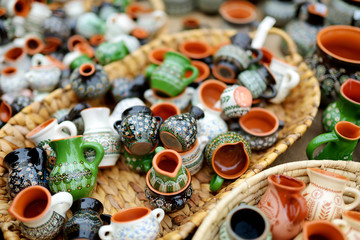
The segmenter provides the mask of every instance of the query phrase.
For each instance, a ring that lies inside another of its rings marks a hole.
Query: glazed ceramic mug
[[[143,174],[148,172],[152,166],[152,161],[155,154],[155,151],[153,151],[147,154],[143,155],[135,155],[130,152],[126,149],[125,150],[123,155],[125,163],[131,170],[132,170],[140,174]]]
[[[99,229],[99,237],[103,240],[127,239],[140,240],[149,240],[156,239],[160,230],[160,224],[165,215],[163,210],[158,208],[151,211],[149,208],[143,207],[135,207],[133,208],[125,209],[118,212],[111,217],[111,224],[103,226]]]
[[[230,118],[237,118],[242,116],[246,114],[250,110],[252,103],[252,96],[250,91],[244,87],[242,86],[237,85],[233,85],[224,90],[224,91],[221,95],[221,100],[220,104],[223,111],[224,115]]]
[[[331,222],[338,226],[339,226],[348,239],[359,239],[360,237],[360,212],[356,211],[344,211],[342,214],[342,219],[335,219]]]

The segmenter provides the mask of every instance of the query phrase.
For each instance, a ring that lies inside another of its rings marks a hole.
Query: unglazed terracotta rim
[[[200,23],[198,19],[194,17],[190,16],[185,18],[184,18],[182,22],[183,26],[185,26],[187,28],[196,28],[200,26]]]
[[[114,214],[111,218],[111,222],[118,223],[133,223],[146,217],[151,214],[151,209],[150,209],[146,207],[138,206],[140,207],[136,207],[125,209],[123,209]],[[123,221],[117,221],[116,218],[119,215],[129,212],[134,211],[136,210],[145,210],[147,211],[146,214],[139,218],[133,220]]]
[[[203,74],[201,76],[200,73],[200,69],[199,71],[199,75],[195,80],[194,82],[197,83],[199,83],[203,81],[209,77],[210,75],[210,67],[205,63],[201,61],[197,60],[192,60],[191,62],[191,66],[192,65],[199,69],[199,67],[203,70]]]
[[[157,65],[160,65],[164,62],[159,60],[155,57],[155,54],[158,54],[160,52],[164,52],[163,57],[164,60],[165,54],[166,53],[170,51],[175,51],[171,48],[165,47],[158,47],[160,48],[156,48],[149,52],[151,53],[148,54],[148,58],[150,62]]]
[[[221,5],[219,9],[219,12],[222,17],[227,21],[233,24],[240,24],[238,25],[248,24],[256,20],[257,15],[256,10],[256,6],[255,9],[249,6],[248,4],[244,5],[243,2],[245,1],[238,1],[238,3],[236,6],[231,6]],[[244,12],[245,11],[249,12],[249,16],[245,18],[237,18],[232,16],[228,14],[228,10],[232,10],[232,11],[236,10],[238,11],[240,10]],[[233,2],[237,2],[237,1],[233,1]]]
[[[81,76],[85,76],[87,77],[93,75],[95,72],[95,68],[94,64],[90,63],[86,63],[82,64],[79,68],[79,72]],[[90,68],[90,71],[88,72],[84,72],[84,71],[86,68]]]
[[[326,18],[326,17],[328,13],[328,8],[327,8],[325,13],[321,13],[316,11],[315,8],[316,4],[314,3],[315,4],[310,4],[307,9],[309,13],[313,14],[314,15],[320,16],[324,18]]]
[[[60,69],[61,70],[65,70],[67,68],[60,60],[55,57],[51,55],[46,55],[46,56],[53,64],[54,65]]]
[[[241,107],[249,107],[249,109],[252,105],[253,100],[251,92],[245,87],[243,86],[239,86],[235,88],[233,93],[233,97],[237,105]],[[243,93],[247,95],[246,97],[250,98],[251,100],[249,105],[245,104],[244,103],[244,102],[239,101],[241,100],[239,96],[238,98],[239,93]]]
[[[74,44],[74,42],[83,43],[81,42],[85,43],[89,43],[88,42],[83,36],[76,34],[74,35],[73,35],[68,39],[67,43],[67,47],[70,52],[74,51],[74,47],[78,44]]]
[[[212,110],[220,113],[223,110],[220,108],[216,108],[213,106],[208,106],[206,103],[205,105],[204,96],[202,94],[203,89],[210,84],[215,84],[220,87],[220,86],[224,88],[223,91],[227,88],[227,85],[224,83],[218,80],[214,79],[211,79],[204,81],[199,87],[198,89],[199,97],[200,102],[206,107]],[[220,101],[220,96],[219,99]],[[220,95],[221,97],[221,94]]]
[[[348,140],[353,141],[360,139],[360,132],[360,127],[355,124],[351,122],[345,121],[340,121],[335,124],[335,130],[339,135]],[[350,125],[351,127],[355,127],[359,128],[359,134],[358,134],[359,136],[357,137],[352,138],[344,136],[344,135],[339,132],[339,127],[342,127],[342,125]]]
[[[252,135],[260,137],[268,136],[274,134],[279,128],[279,120],[277,116],[275,114],[268,110],[263,108],[257,107],[253,107],[255,108],[251,108],[249,112],[243,116],[239,118],[238,122],[243,130]],[[255,132],[251,130],[246,126],[244,125],[244,121],[251,117],[251,114],[254,112],[260,112],[265,113],[269,116],[271,116],[274,121],[275,119],[275,126],[269,131],[262,133]]]
[[[337,232],[342,236],[343,236],[343,239],[347,239],[341,229],[336,225],[329,221],[323,220],[314,220],[310,221],[305,221],[303,227],[303,239],[308,240],[310,239],[305,236],[310,234],[308,232],[308,227],[320,224],[322,224],[332,228],[336,229]]]
[[[38,53],[42,52],[45,46],[44,42],[39,38],[34,36],[30,36],[32,37],[28,37],[25,41],[24,47],[26,52],[30,55],[34,55]],[[29,45],[31,41],[32,41],[36,42],[37,46],[36,48],[30,48]]]
[[[149,181],[150,171],[147,172],[146,177],[146,184],[149,189],[153,192],[159,195],[169,196],[173,196],[181,193],[187,189],[191,183],[191,175],[189,170],[185,167],[185,168],[187,172],[188,177],[188,181],[186,185],[183,188],[176,192],[168,193],[159,192],[159,191],[154,189],[151,185]]]
[[[46,121],[42,123],[36,127],[31,131],[28,133],[27,133],[25,137],[30,139],[36,137],[44,132],[40,130],[40,128],[47,131],[48,127],[55,122],[57,122],[57,119],[55,118],[51,118]]]
[[[6,67],[1,70],[1,74],[5,76],[11,76],[17,73],[18,71],[16,67],[12,66],[8,66]],[[11,71],[10,73],[8,72]]]
[[[56,37],[48,37],[44,38],[45,42],[44,41],[44,46],[41,52],[41,53],[45,54],[49,54],[55,52],[57,49],[62,43],[61,39]]]
[[[225,78],[221,75],[218,72],[218,65],[215,65],[213,68],[212,75],[213,73],[214,77],[221,81],[226,83],[229,84],[233,84],[237,81],[236,80],[235,78],[233,79],[229,78]],[[231,69],[230,68],[226,66],[221,66],[227,68],[228,70],[229,68],[231,72],[233,70]],[[235,77],[237,76],[233,76]]]
[[[348,181],[350,180],[346,177],[339,174],[338,174],[321,169],[315,168],[307,168],[307,170],[312,172],[313,173],[322,176],[326,175],[324,176],[330,177],[335,180],[345,182],[343,181]]]
[[[79,138],[84,136],[82,135],[78,135],[74,136],[70,136],[62,138],[52,140],[51,142],[59,141],[75,138]]]
[[[102,43],[106,41],[106,40],[104,36],[105,35],[99,34],[94,34],[96,35],[91,36],[89,40],[90,44],[96,47],[97,46],[98,46]]]
[[[7,9],[6,8],[0,7],[0,16],[4,16],[7,12]]]
[[[343,214],[343,219],[344,217],[344,216],[350,220],[351,221],[353,221],[360,225],[360,212],[358,211],[350,210],[346,210],[348,211],[343,211],[342,216]]]
[[[280,188],[285,189],[289,191],[301,191],[306,188],[306,184],[302,181],[301,180],[294,177],[281,174],[273,174],[267,177],[267,178],[269,182],[270,182],[274,185]],[[284,178],[288,180],[290,180],[294,182],[299,183],[299,186],[291,186],[283,185],[273,180],[273,178],[277,177],[278,175],[280,178]]]
[[[178,106],[171,102],[159,102],[155,104],[150,107],[150,108],[153,113],[155,117],[157,115],[154,113],[154,109],[165,105],[168,106],[172,107],[176,112],[175,116],[176,115],[177,115],[181,113],[181,111]]]
[[[11,107],[7,102],[3,100],[0,105],[0,110],[1,110],[0,114],[0,118],[4,123],[8,122],[11,117],[12,117],[13,111]],[[2,110],[4,107],[6,111],[3,114]]]
[[[181,168],[183,164],[182,159],[179,153],[174,150],[170,149],[166,149],[159,152],[154,155],[152,163],[153,167],[156,171],[157,172],[161,174],[169,177],[172,178],[176,177]],[[175,158],[177,159],[173,159],[177,161],[177,165],[175,169],[171,173],[163,170],[158,167],[159,162],[161,159],[162,155],[167,155],[165,154],[170,154],[177,157]]]
[[[202,59],[210,56],[212,52],[212,49],[210,45],[203,41],[199,40],[186,40],[188,41],[183,41],[179,46],[179,51],[186,56],[193,59]],[[187,48],[189,45],[193,45],[200,46],[205,49],[205,51],[201,53],[195,53],[188,50]]]
[[[325,48],[320,39],[323,35],[327,33],[332,31],[341,30],[351,32],[355,32],[360,35],[360,28],[351,26],[343,25],[332,25],[334,26],[329,26],[322,29],[318,32],[316,40],[317,45],[323,52],[332,57],[339,60],[347,63],[360,64],[360,60],[353,60],[345,58],[331,52]]]
[[[87,55],[89,58],[93,58],[95,54],[95,52],[93,48],[91,47],[89,43],[81,43],[83,42],[76,44],[77,45],[73,48],[76,50],[82,53]]]
[[[31,10],[31,5],[30,1],[22,0],[17,0],[15,4],[14,5],[14,12],[16,16],[27,17]],[[18,5],[19,3],[23,4],[23,11],[21,12],[18,11],[16,7],[17,3]]]
[[[14,215],[14,213],[11,208],[12,205],[17,203],[21,197],[21,196],[25,194],[32,189],[37,189],[42,191],[47,197],[47,204],[45,208],[43,209],[42,213],[36,216],[31,218],[27,218],[20,216],[17,217],[18,220],[22,222],[30,222],[38,220],[46,214],[50,208],[51,204],[51,195],[49,191],[44,187],[39,185],[35,185],[27,188],[26,188],[18,193],[11,204],[8,210],[9,213],[13,215]]]
[[[137,27],[133,29],[130,34],[138,39],[145,39],[149,36],[149,32],[145,29],[140,27]]]
[[[24,48],[18,47],[13,47],[9,49],[5,52],[4,57],[5,61],[10,62],[15,62],[22,58],[26,53]],[[10,53],[12,53],[18,50],[22,53],[15,58],[15,59],[8,56],[10,55],[14,55]]]
[[[216,148],[211,158],[211,164],[213,169],[216,174],[225,179],[230,180],[236,179],[243,175],[247,170],[249,168],[250,162],[250,158],[248,153],[246,150],[245,144],[241,141],[234,143],[225,143],[220,146]],[[238,145],[241,144],[244,152],[246,156],[246,161],[245,165],[239,173],[231,175],[231,177],[222,173],[219,173],[216,168],[214,162],[214,158],[219,149],[220,149],[225,146],[233,146]]]
[[[360,105],[360,102],[357,102],[351,99],[347,96],[344,93],[344,88],[349,84],[359,84],[360,86],[360,82],[354,79],[350,78],[348,79],[342,84],[340,88],[340,92],[345,99],[357,105]]]

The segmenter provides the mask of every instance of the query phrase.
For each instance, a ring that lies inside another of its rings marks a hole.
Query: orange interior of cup
[[[215,105],[220,99],[222,93],[227,87],[227,85],[217,80],[208,80],[203,82],[200,86],[199,91],[199,95],[202,103],[207,107],[213,110],[217,111],[221,111],[221,109],[216,107],[215,106]]]
[[[113,215],[113,216],[111,219],[112,222],[121,223],[134,221],[142,218],[150,214],[151,210],[145,207],[134,207],[136,208],[132,208],[120,211]]]
[[[267,110],[262,108],[252,108],[246,115],[242,116],[239,120],[240,125],[242,129],[251,134],[257,136],[267,136],[272,134],[277,130],[279,125],[279,121],[278,119],[274,114]]]

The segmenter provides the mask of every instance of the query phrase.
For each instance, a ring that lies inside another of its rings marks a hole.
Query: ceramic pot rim
[[[153,158],[152,164],[154,168],[156,171],[157,172],[161,174],[169,177],[172,178],[176,177],[182,166],[182,159],[179,153],[174,150],[170,149],[165,149],[155,154],[155,155]],[[167,155],[169,154],[176,157],[177,158],[173,159],[177,161],[176,165],[177,164],[176,168],[171,173],[163,170],[158,167],[158,164],[161,159],[162,155]]]
[[[224,83],[218,80],[214,79],[210,79],[205,81],[199,86],[198,90],[200,102],[206,107],[211,109],[212,110],[220,113],[223,110],[220,108],[215,108],[212,106],[208,106],[206,103],[205,105],[204,97],[202,93],[203,89],[207,86],[211,84],[216,85],[217,85],[218,88],[222,87],[223,88],[223,92],[227,87],[228,86]],[[220,98],[219,99],[220,101]]]
[[[79,72],[81,76],[85,76],[87,77],[93,75],[95,72],[95,68],[94,64],[90,63],[86,63],[82,64],[79,68]],[[91,71],[86,72],[85,70],[88,68]]]
[[[73,35],[68,39],[67,44],[68,49],[70,52],[74,51],[74,47],[78,44],[74,44],[74,42],[83,43],[88,43],[88,42],[83,36],[76,34],[77,35]]]
[[[196,78],[194,82],[197,83],[204,81],[210,74],[210,70],[209,66],[205,63],[201,61],[196,60],[192,60],[194,61],[191,61],[191,65],[192,65],[199,69],[200,67],[204,73],[201,75],[200,74],[201,71],[199,70],[199,76]]]
[[[46,37],[45,39],[44,37],[45,43],[45,45],[41,53],[45,54],[49,54],[56,51],[57,48],[62,44],[62,40],[60,38],[56,37]]]
[[[238,86],[234,89],[233,96],[233,97],[237,105],[241,107],[251,107],[252,103],[252,95],[251,93],[246,87],[242,86]],[[244,96],[245,94],[247,98],[251,99],[250,102],[246,103],[247,102],[242,102],[240,97],[237,96],[242,93]]]
[[[55,139],[50,142],[60,141],[74,138],[80,138],[81,137],[82,139],[83,135],[77,135],[75,136],[69,136],[64,138],[56,139]]]
[[[277,116],[273,113],[266,109],[258,107],[253,107],[255,108],[251,108],[249,112],[243,116],[239,118],[239,120],[238,121],[242,129],[246,132],[252,135],[260,137],[268,136],[274,134],[279,128],[279,120]],[[248,119],[247,118],[251,117],[252,113],[254,113],[255,112],[260,112],[267,115],[269,117],[273,120],[275,121],[274,127],[270,130],[266,132],[262,133],[255,132],[251,130],[245,125],[244,126],[244,121]]]
[[[4,55],[5,61],[11,62],[15,62],[21,58],[25,55],[25,50],[23,48],[19,47],[15,47],[8,49],[5,53]],[[9,56],[9,55],[13,55],[12,53],[15,51],[19,51],[21,52],[20,55],[18,55],[15,59]]]
[[[31,10],[31,5],[30,1],[22,0],[17,0],[14,6],[14,12],[16,16],[27,17]],[[22,11],[19,11],[16,5],[18,4],[21,4],[22,6]]]
[[[345,121],[340,121],[335,124],[335,130],[337,133],[338,134],[342,137],[347,140],[354,141],[358,140],[359,138],[360,140],[360,127],[351,122]],[[358,136],[356,137],[347,137],[342,134],[338,131],[340,131],[339,127],[340,128],[344,126],[348,126],[353,128],[357,128],[359,129],[358,132]]]
[[[9,76],[16,74],[18,71],[16,67],[12,66],[8,66],[4,68],[3,68],[1,72],[2,75]],[[9,72],[10,70],[10,74]]]
[[[104,110],[110,113],[110,109],[107,107],[89,107],[91,108],[86,108],[80,111],[80,113],[83,112],[91,110]]]
[[[205,41],[197,40],[186,40],[188,41],[183,41],[179,46],[179,48],[180,52],[190,58],[197,59],[202,59],[207,57],[211,55],[212,50],[209,44],[208,45]],[[188,50],[188,46],[191,45],[189,46],[194,45],[199,46],[205,49],[204,50],[204,51],[200,53],[195,53]]]
[[[360,86],[360,81],[358,81],[354,79],[348,78],[350,79],[348,79],[341,85],[340,90],[341,95],[347,100],[353,103],[353,104],[360,105],[360,103],[355,101],[351,99],[347,96],[344,93],[344,88],[349,84],[359,84]]]
[[[181,112],[178,106],[171,102],[159,102],[155,104],[150,107],[150,108],[154,115],[155,115],[154,113],[154,109],[159,107],[160,106],[164,106],[164,105],[168,107],[170,106],[171,107],[176,111],[176,114],[174,115],[177,115],[181,113]]]
[[[356,33],[360,35],[360,28],[351,26],[341,25],[332,25],[334,26],[329,26],[322,29],[318,32],[316,40],[317,46],[326,54],[338,60],[343,62],[355,64],[359,65],[360,64],[360,60],[353,60],[346,58],[340,56],[336,54],[331,52],[327,49],[324,46],[321,41],[321,37],[325,34],[332,31],[341,30],[345,31],[350,32]]]
[[[0,117],[1,121],[5,122],[4,123],[8,122],[11,117],[13,112],[11,107],[7,102],[3,100],[0,105],[0,111],[1,109]],[[2,111],[3,110],[4,107],[5,109],[4,115]]]
[[[146,184],[149,189],[153,192],[159,195],[170,196],[172,196],[177,195],[181,193],[187,189],[191,183],[191,175],[188,169],[185,167],[188,177],[188,181],[184,187],[178,191],[177,192],[167,193],[160,192],[152,187],[149,181],[150,171],[147,172],[146,177]]]
[[[336,229],[337,232],[342,236],[343,236],[343,239],[347,239],[344,235],[341,229],[336,225],[329,221],[323,220],[313,220],[311,221],[305,221],[303,225],[303,233],[304,237],[308,235],[308,228],[311,226],[315,226],[319,224],[326,225],[328,227],[332,227],[330,228]]]
[[[200,26],[200,23],[198,19],[194,17],[190,17],[192,16],[188,17],[187,17],[183,19],[183,25],[188,28],[195,28]]]
[[[328,13],[328,9],[325,9],[327,10],[323,13],[316,11],[315,6],[316,6],[315,2],[314,4],[310,4],[307,9],[309,13],[313,14],[314,15],[320,16],[324,18],[326,17]]]
[[[25,137],[30,139],[38,137],[38,136],[43,134],[43,133],[48,131],[49,129],[49,125],[50,127],[53,123],[58,122],[56,118],[50,118],[36,127],[31,131],[28,133],[27,133]],[[47,131],[44,131],[45,130]]]
[[[136,27],[138,28],[134,28],[131,32],[131,35],[137,38],[138,39],[146,39],[149,35],[148,31],[145,29],[140,27]]]
[[[171,51],[175,51],[171,48],[165,47],[159,47],[161,48],[156,48],[151,51],[148,56],[150,62],[157,65],[160,65],[164,62],[160,60],[155,57],[157,53],[158,54],[161,53],[164,61],[165,53]]]
[[[343,220],[345,216],[347,218],[351,221],[353,221],[360,222],[360,213],[359,211],[349,210],[347,211],[343,211],[342,216],[343,214]]]
[[[89,43],[83,43],[81,42],[75,45],[74,49],[82,53],[87,55],[89,58],[93,58],[95,54],[95,52],[93,48],[91,47]]]
[[[0,7],[0,16],[4,16],[7,12],[6,8]]]
[[[90,44],[94,46],[98,46],[102,43],[105,42],[105,38],[104,35],[100,34],[96,34],[92,36],[91,36],[89,40]]]
[[[256,19],[256,6],[252,7],[250,2],[244,4],[245,1],[229,1],[229,3],[225,2],[226,4],[223,3],[220,7],[219,10],[220,15],[227,21],[233,24],[248,24],[252,22]],[[228,13],[229,10],[233,11],[236,10],[246,11],[251,15],[245,18],[237,18],[230,15]]]
[[[192,148],[184,152],[179,153],[180,156],[183,156],[188,154],[195,149],[196,149],[196,148],[198,145],[198,140],[197,138]],[[170,149],[168,148],[164,147],[166,148],[164,149]]]
[[[29,37],[25,40],[25,42],[24,47],[26,51],[29,55],[36,55],[34,54],[39,53],[44,49],[45,45],[43,41],[40,38],[33,36]],[[37,47],[35,48],[30,47],[30,42],[35,42],[37,45]]]
[[[268,178],[267,177],[269,184],[270,182],[274,185],[282,189],[286,189],[288,191],[293,191],[297,192],[298,191],[302,191],[306,186],[306,184],[302,181],[294,177],[289,176],[280,174],[271,174],[273,175],[269,175]],[[273,180],[273,178],[277,177],[278,175],[280,178],[284,178],[291,181],[295,182],[299,184],[300,185],[296,187],[294,186],[289,186],[281,184]]]
[[[215,78],[223,82],[230,84],[234,84],[236,81],[236,79],[226,78],[223,77],[223,76],[218,73],[218,67],[216,64],[213,69],[212,74],[213,74]],[[226,66],[221,66],[226,68],[230,69]],[[230,70],[231,72],[231,69]]]
[[[307,171],[310,171],[315,174],[319,176],[324,176],[324,175],[333,179],[334,180],[343,182],[346,181],[346,182],[350,180],[346,177],[339,174],[338,174],[324,170],[316,168],[307,168]]]
[[[125,209],[123,209],[114,214],[111,218],[111,222],[114,223],[133,223],[146,217],[149,215],[150,215],[151,211],[149,208],[140,206],[141,207],[136,207]],[[146,211],[145,215],[141,216],[142,217],[133,220],[123,221],[117,221],[116,218],[119,215],[121,215],[128,212],[136,211],[137,210],[146,210]]]
[[[249,166],[250,162],[250,160],[248,152],[246,150],[245,145],[243,142],[239,141],[240,142],[232,143],[227,143],[220,145],[222,146],[217,147],[213,154],[211,158],[211,163],[212,167],[216,174],[225,179],[229,180],[236,179],[243,175],[247,170]],[[220,149],[225,146],[233,146],[238,145],[241,144],[243,150],[246,156],[246,161],[245,165],[241,170],[241,171],[235,174],[231,175],[227,175],[222,173],[218,171],[217,170],[214,163],[214,158],[216,155],[219,149]]]

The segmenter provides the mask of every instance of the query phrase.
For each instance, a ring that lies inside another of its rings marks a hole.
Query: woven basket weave
[[[301,82],[281,105],[268,105],[267,107],[274,111],[285,123],[285,128],[280,131],[277,143],[271,148],[266,151],[254,153],[251,158],[250,166],[247,172],[239,179],[224,188],[215,196],[209,192],[209,185],[213,172],[207,165],[197,174],[192,178],[193,196],[184,209],[171,214],[167,214],[161,224],[161,236],[165,239],[184,239],[200,224],[210,209],[212,209],[218,200],[225,196],[226,192],[239,185],[243,179],[248,178],[260,172],[275,160],[279,155],[287,150],[296,140],[300,138],[311,125],[316,114],[320,100],[320,90],[317,80],[297,53],[295,44],[287,34],[281,30],[273,28],[269,33],[281,36],[287,43],[292,54],[284,60],[297,66],[301,78]],[[71,107],[79,101],[69,86],[62,89],[58,89],[49,95],[41,102],[36,102],[25,108],[11,119],[0,131],[0,160],[8,153],[17,148],[24,147],[33,147],[35,143],[23,137],[38,125],[51,117],[53,113],[60,109]],[[150,206],[144,194],[145,182],[145,177],[129,171],[122,161],[118,161],[117,167],[99,171],[97,184],[92,195],[103,203],[105,213],[113,214],[120,209],[143,205]],[[132,77],[144,72],[145,67],[150,63],[146,55],[153,49],[159,47],[169,47],[177,49],[178,45],[185,40],[194,39],[206,41],[213,46],[228,40],[230,36],[235,34],[236,30],[208,30],[196,30],[163,36],[144,46],[132,54],[117,62],[112,63],[105,68],[111,80],[118,77]],[[18,223],[7,211],[10,201],[6,186],[7,172],[6,168],[0,167],[0,221],[6,222],[1,226],[6,238],[19,239]],[[90,103],[95,107],[97,103]]]
[[[345,161],[319,160],[316,161],[312,160],[309,161],[302,161],[284,164],[270,168],[250,178],[243,180],[241,184],[234,188],[226,194],[208,214],[194,235],[193,240],[212,239],[219,239],[219,233],[220,227],[225,220],[229,212],[235,207],[243,203],[250,205],[256,205],[260,200],[267,188],[268,184],[267,176],[274,174],[281,174],[297,178],[308,184],[309,180],[306,169],[309,168],[318,168],[345,176],[350,180],[346,186],[354,187],[360,190],[360,162]],[[344,201],[348,203],[353,201],[353,197],[349,195],[344,195]]]

